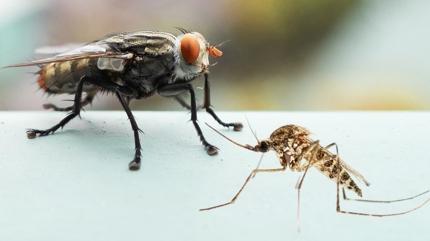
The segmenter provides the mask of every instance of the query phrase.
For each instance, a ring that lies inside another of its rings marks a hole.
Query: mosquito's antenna
[[[247,145],[243,145],[229,138],[217,130],[213,127],[209,125],[209,124],[205,122],[206,125],[220,135],[229,141],[236,145],[241,147],[252,151],[256,151],[254,147],[250,145],[246,144]]]
[[[245,116],[248,126],[250,130],[255,138],[257,142],[257,143],[261,143],[260,142],[256,134],[256,133],[252,128],[248,118],[246,117],[248,116]]]

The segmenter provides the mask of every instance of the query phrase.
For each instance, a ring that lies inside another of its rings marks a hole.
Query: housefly
[[[7,66],[11,67],[39,66],[37,82],[41,89],[50,94],[74,94],[74,104],[68,107],[60,108],[53,104],[45,104],[44,108],[59,111],[72,111],[57,124],[47,129],[27,129],[27,135],[30,139],[40,136],[46,136],[65,126],[68,122],[80,114],[82,107],[91,103],[98,92],[107,92],[115,94],[121,104],[129,119],[134,133],[135,149],[134,159],[129,164],[129,170],[139,170],[141,163],[141,146],[139,136],[139,128],[129,107],[130,100],[146,98],[156,94],[166,97],[172,97],[191,111],[191,120],[204,147],[209,155],[216,155],[218,148],[207,142],[197,121],[197,109],[195,92],[191,82],[200,76],[204,76],[204,102],[202,107],[221,125],[225,127],[232,127],[236,131],[242,130],[242,123],[225,123],[215,113],[211,106],[210,97],[209,72],[209,56],[215,58],[221,57],[223,53],[216,46],[209,44],[202,34],[178,28],[181,32],[178,36],[165,32],[143,31],[114,34],[71,50],[58,54],[53,57]],[[189,104],[181,98],[183,93],[187,93],[191,96]]]

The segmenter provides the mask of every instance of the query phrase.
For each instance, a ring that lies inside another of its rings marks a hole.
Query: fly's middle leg
[[[130,109],[127,100],[118,92],[116,92],[117,97],[119,100],[128,117],[130,121],[130,123],[134,133],[135,147],[135,155],[133,160],[129,164],[129,170],[139,170],[141,165],[141,147],[139,135],[140,130]]]

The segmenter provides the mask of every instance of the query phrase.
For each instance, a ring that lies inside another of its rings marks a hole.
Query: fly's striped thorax
[[[79,60],[75,60],[60,62],[51,63],[43,65],[38,73],[38,85],[44,90],[49,93],[58,94],[66,93],[71,94],[75,93],[77,85],[80,81],[81,77],[94,71],[99,71],[97,68],[97,59],[81,59]],[[96,87],[89,85],[84,85],[84,92],[93,91]]]
[[[320,148],[316,154],[314,165],[319,171],[337,183],[337,179],[339,176],[339,181],[341,186],[353,191],[359,196],[362,197],[362,191],[357,185],[351,177],[347,170],[342,166],[342,160],[335,155],[324,148],[320,146]]]

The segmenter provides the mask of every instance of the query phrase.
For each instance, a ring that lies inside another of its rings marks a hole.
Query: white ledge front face
[[[337,214],[335,210],[336,185],[314,169],[310,170],[305,179],[301,195],[301,232],[297,233],[297,195],[294,186],[300,174],[290,172],[257,174],[233,206],[200,213],[198,209],[228,201],[236,192],[252,169],[256,166],[260,155],[239,148],[228,142],[203,124],[207,122],[238,142],[252,144],[256,142],[246,124],[246,116],[260,139],[268,137],[272,131],[283,125],[291,123],[307,127],[322,144],[338,143],[340,156],[370,181],[372,186],[366,187],[360,182],[364,197],[371,199],[394,199],[413,195],[430,188],[430,157],[428,153],[430,133],[430,113],[420,112],[258,112],[246,113],[218,112],[224,121],[242,121],[246,126],[241,133],[220,127],[207,113],[199,112],[199,123],[208,141],[220,148],[218,156],[208,156],[200,144],[188,112],[134,112],[138,125],[144,132],[141,136],[143,157],[141,171],[133,172],[128,171],[128,162],[133,159],[134,145],[132,130],[124,112],[87,112],[53,135],[30,140],[26,138],[25,128],[47,128],[57,123],[66,113],[40,112],[0,112],[0,240],[10,241],[19,240],[74,240],[188,240],[210,241],[231,240],[416,240],[430,240],[429,225],[430,205],[408,215],[384,218],[375,218]],[[384,213],[402,211],[414,207],[430,197],[430,195],[418,199],[394,204],[373,204],[342,202],[342,208],[353,211]],[[279,167],[279,162],[272,152],[264,156],[262,167]]]

